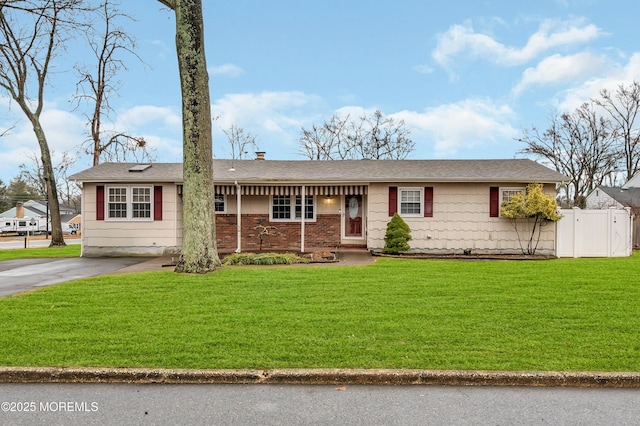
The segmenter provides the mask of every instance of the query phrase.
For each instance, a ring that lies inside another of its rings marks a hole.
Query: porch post
[[[305,227],[306,205],[306,186],[302,184],[301,191],[301,252],[304,253],[305,251]]]
[[[241,216],[242,212],[241,205],[241,188],[237,181],[234,182],[236,188],[237,210],[236,220],[237,224],[237,247],[235,251],[237,253],[241,253]]]

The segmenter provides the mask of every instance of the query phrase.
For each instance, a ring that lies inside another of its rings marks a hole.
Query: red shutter
[[[105,208],[105,187],[101,185],[96,187],[96,220],[100,221],[104,220]]]
[[[154,186],[154,221],[161,221],[163,218],[163,210],[162,212],[163,206],[162,198],[163,186]]]
[[[499,203],[499,187],[490,187],[490,217],[499,217],[499,212],[500,208]]]
[[[433,187],[425,187],[424,190],[424,217],[433,217]]]
[[[389,203],[388,210],[389,216],[393,216],[397,211],[398,199],[398,188],[396,187],[389,187],[389,193],[388,197],[389,199]]]

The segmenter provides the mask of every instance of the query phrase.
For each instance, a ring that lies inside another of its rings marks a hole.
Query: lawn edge
[[[544,387],[640,388],[640,373],[624,372],[529,372],[428,370],[384,369],[288,369],[258,370],[246,369],[207,370],[134,368],[38,367],[0,367],[0,383],[130,383],[143,384],[154,383],[177,384],[279,384],[326,385],[430,385],[453,386],[511,386]]]

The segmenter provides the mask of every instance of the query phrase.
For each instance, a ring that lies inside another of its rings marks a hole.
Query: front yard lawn
[[[0,298],[0,366],[76,366],[196,368],[388,368],[568,371],[640,371],[640,256],[629,258],[605,259],[562,259],[546,261],[486,261],[379,259],[374,265],[350,267],[306,266],[226,267],[207,275],[182,275],[167,271],[97,277],[53,286],[30,293]]]

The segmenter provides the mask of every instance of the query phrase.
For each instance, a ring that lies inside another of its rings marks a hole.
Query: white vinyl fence
[[[578,208],[559,210],[564,217],[557,223],[557,257],[622,257],[631,255],[633,247],[632,239],[633,227],[633,219],[630,209],[583,210]]]

